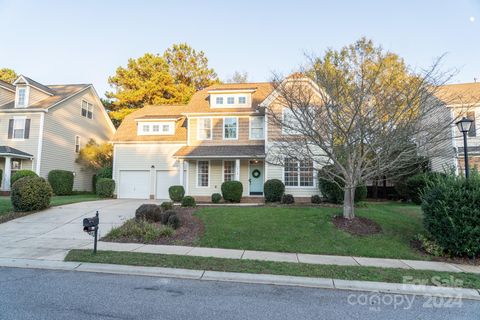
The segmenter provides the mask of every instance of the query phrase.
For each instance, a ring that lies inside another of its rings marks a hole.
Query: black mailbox
[[[95,216],[90,218],[84,218],[83,221],[83,231],[89,233],[89,234],[94,236],[94,252],[95,254],[97,250],[97,246],[99,219],[99,215],[98,211],[97,211]]]

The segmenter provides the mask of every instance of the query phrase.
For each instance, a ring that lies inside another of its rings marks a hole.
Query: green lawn
[[[97,195],[93,194],[74,194],[76,195],[60,196],[56,196],[52,197],[51,202],[51,206],[56,206],[80,202],[97,200],[101,199]],[[21,213],[17,213],[13,212],[13,208],[11,204],[10,197],[5,197],[1,196],[0,199],[0,223],[2,223],[31,213],[32,212]]]
[[[98,263],[104,263],[141,266],[163,267],[219,271],[287,275],[329,278],[351,280],[379,281],[384,282],[403,283],[404,277],[425,281],[425,284],[440,285],[444,279],[447,283],[451,283],[454,278],[458,286],[470,288],[480,288],[480,277],[476,274],[427,271],[368,267],[320,265],[262,261],[212,258],[187,256],[151,254],[147,253],[127,252],[99,251],[95,256],[90,250],[71,250],[66,257],[65,261],[72,261]]]
[[[349,255],[372,257],[414,259],[429,259],[411,248],[410,242],[416,234],[421,233],[423,229],[421,211],[419,206],[394,203],[369,203],[368,207],[356,209],[356,215],[369,218],[380,224],[383,230],[381,234],[366,236],[355,236],[337,229],[332,222],[332,216],[341,214],[341,208],[314,207],[212,207],[199,209],[196,213],[205,224],[205,234],[198,240],[198,245],[208,247],[230,248],[271,251],[312,253],[316,254]]]

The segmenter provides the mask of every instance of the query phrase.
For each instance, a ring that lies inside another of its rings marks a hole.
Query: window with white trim
[[[224,181],[231,181],[235,180],[235,161],[228,160],[227,162],[227,160],[223,162],[224,176]]]
[[[175,131],[175,122],[139,122],[137,128],[138,126],[137,133],[139,135],[173,135]]]
[[[26,118],[14,118],[13,125],[13,139],[24,139],[25,137],[25,130]]]
[[[208,140],[212,139],[212,119],[210,118],[200,118],[196,121],[198,121],[198,130],[197,139],[202,140]]]
[[[265,121],[264,117],[256,116],[250,118],[250,139],[259,140],[264,139],[264,121]]]
[[[209,185],[209,161],[207,161],[201,160],[197,162],[197,186],[200,187],[208,187]]]
[[[299,161],[290,158],[286,158],[284,165],[284,180],[285,186],[300,187],[314,187],[314,173],[313,162],[310,160],[305,160]]]
[[[232,105],[235,103],[235,97],[231,96],[230,96],[228,97],[227,98],[227,104]]]
[[[20,159],[12,159],[11,164],[11,175],[13,176],[17,171],[22,169],[22,160]]]
[[[81,115],[86,118],[91,119],[93,118],[93,104],[90,103],[84,100],[82,100],[81,104]]]
[[[80,136],[76,135],[75,138],[75,153],[79,153],[80,151],[81,146],[80,143]]]
[[[18,107],[24,107],[26,104],[26,88],[19,88],[18,91],[18,99],[17,103]]]
[[[235,117],[228,117],[223,119],[223,135],[224,139],[237,139],[238,133],[238,119]]]
[[[155,125],[152,125],[152,132],[158,132],[160,131],[159,127],[161,127],[157,124],[153,124]]]
[[[222,105],[223,103],[223,97],[219,96],[221,97],[216,97],[216,100],[215,101],[217,105]]]
[[[238,103],[241,104],[246,104],[246,97],[244,96],[240,96],[238,99]]]

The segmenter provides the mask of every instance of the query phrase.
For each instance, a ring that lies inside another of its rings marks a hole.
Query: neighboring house
[[[187,194],[195,197],[199,200],[210,200],[212,193],[221,193],[221,186],[224,181],[235,180],[243,183],[243,197],[262,197],[264,181],[275,178],[282,180],[286,186],[286,193],[292,193],[299,201],[318,193],[315,171],[311,161],[299,162],[286,160],[286,168],[266,163],[267,150],[272,146],[268,136],[281,133],[282,129],[269,126],[269,122],[265,117],[265,104],[276,104],[273,83],[241,83],[239,84],[219,84],[211,86],[195,93],[188,105],[176,106],[147,106],[127,116],[118,129],[113,139],[114,151],[113,177],[116,181],[116,193],[119,198],[168,199],[168,188],[172,185],[184,185]],[[278,111],[282,112],[282,107],[278,106]]]
[[[6,192],[10,190],[10,176],[16,171],[22,169],[29,169],[46,178],[50,171],[56,169],[68,170],[74,172],[74,190],[88,191],[92,189],[92,178],[93,172],[84,168],[75,162],[79,151],[90,139],[95,139],[98,143],[109,141],[113,136],[115,129],[96,92],[91,84],[43,85],[25,76],[21,76],[12,84],[0,81],[0,169],[4,172],[0,191]]]
[[[480,117],[480,83],[462,83],[442,86],[437,95],[440,100],[444,101],[445,107],[439,109],[435,116],[443,120],[446,124],[451,123],[463,117],[466,117],[474,121],[468,134],[468,146],[470,166],[475,168],[480,169],[480,134],[478,125],[478,121]],[[457,173],[463,173],[464,169],[464,158],[463,135],[458,130],[455,124],[452,124],[450,128],[446,130],[440,144],[431,150],[429,150],[432,170],[440,172],[448,171],[453,169]]]

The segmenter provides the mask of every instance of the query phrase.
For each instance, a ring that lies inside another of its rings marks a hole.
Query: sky
[[[180,1],[127,1],[119,0],[45,1],[0,0],[0,68],[8,67],[43,84],[93,83],[101,97],[110,88],[107,81],[119,66],[125,66],[129,58],[137,58],[148,52],[160,54],[174,43],[186,42],[197,50],[202,50],[221,79],[228,79],[235,71],[248,72],[248,81],[269,81],[274,73],[288,74],[306,62],[305,55],[320,55],[328,48],[339,49],[365,36],[387,50],[397,53],[413,68],[427,68],[438,57],[446,53],[441,67],[445,70],[456,70],[452,83],[480,81],[480,0],[354,1],[311,1],[301,0],[251,1],[247,0],[235,1],[184,0]]]

